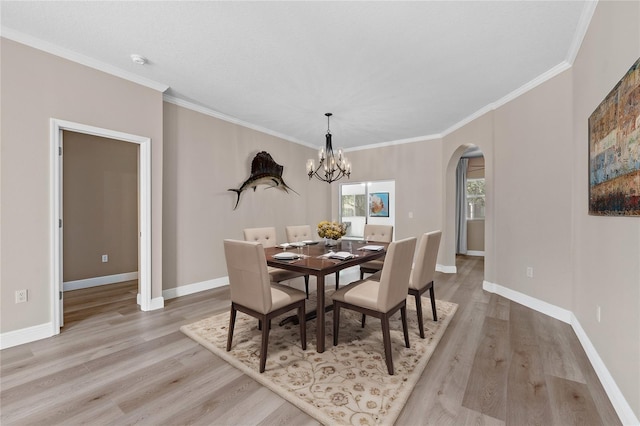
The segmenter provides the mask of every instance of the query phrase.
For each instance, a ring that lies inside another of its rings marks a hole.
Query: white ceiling
[[[323,146],[326,127],[325,112],[332,112],[331,127],[335,147],[351,148],[442,134],[554,69],[572,62],[594,4],[588,1],[462,1],[384,2],[365,1],[343,2],[65,2],[61,1],[27,2],[1,1],[2,36],[78,58],[83,62],[134,79],[168,86],[169,99],[190,104],[310,146]],[[148,65],[133,65],[129,55],[135,53],[148,58]]]

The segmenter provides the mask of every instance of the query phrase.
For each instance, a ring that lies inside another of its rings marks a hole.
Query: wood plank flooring
[[[65,327],[59,336],[0,351],[0,424],[5,425],[122,425],[126,424],[169,425],[195,424],[216,425],[315,425],[317,421],[245,375],[182,334],[179,326],[229,309],[229,288],[216,289],[167,301],[163,310],[142,313],[135,303],[137,285],[136,281],[65,293]],[[396,423],[401,425],[616,425],[620,422],[584,352],[570,326],[505,299],[482,291],[483,258],[460,256],[457,261],[458,274],[436,274],[436,298],[457,303],[459,308]],[[340,282],[348,282],[358,271],[346,271]]]

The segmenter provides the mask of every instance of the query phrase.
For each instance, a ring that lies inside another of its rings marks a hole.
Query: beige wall
[[[164,288],[169,289],[227,276],[222,241],[226,238],[243,239],[242,229],[252,227],[275,226],[277,231],[277,241],[286,242],[285,226],[307,224],[313,226],[331,216],[330,185],[316,180],[309,181],[305,169],[307,159],[318,155],[315,150],[169,103],[164,103],[164,139],[165,149],[164,172],[164,247],[163,268]],[[284,167],[283,176],[285,183],[299,194],[259,186],[255,192],[250,189],[243,192],[237,209],[233,210],[237,196],[228,188],[238,188],[250,175],[251,162],[256,153],[264,150],[271,154],[275,161]]]
[[[52,280],[50,265],[52,257],[50,235],[50,118],[55,118],[152,138],[152,248],[153,254],[152,297],[161,297],[162,264],[162,93],[2,38],[1,85],[2,100],[1,121],[1,201],[2,208],[0,245],[1,255],[0,289],[1,333],[49,323],[51,319],[51,296]],[[14,304],[14,292],[20,289],[29,289],[29,303]]]
[[[121,141],[68,131],[63,131],[63,216],[64,220],[63,235],[63,282],[138,271],[138,145]],[[100,257],[104,254],[108,254],[108,262],[103,263]]]
[[[484,252],[484,246],[485,221],[482,219],[475,219],[471,220],[467,220],[467,249],[470,251]]]
[[[571,96],[572,92],[571,73],[566,71],[499,108],[494,112],[494,187],[495,199],[494,210],[497,268],[494,282],[566,309],[571,309],[572,298],[571,285],[571,223],[572,219],[571,198],[571,162],[574,157],[571,141]],[[534,267],[534,278],[526,278],[526,267]]]
[[[353,167],[351,182],[386,180],[395,180],[396,195],[395,200],[395,221],[394,236],[396,240],[419,235],[426,232],[439,229],[442,223],[441,208],[442,187],[440,158],[441,154],[441,140],[436,140],[427,141],[349,152],[348,155]],[[333,189],[332,199],[334,204],[333,212],[337,215],[338,188],[336,184]],[[411,212],[413,217],[408,217]]]
[[[571,266],[573,274],[573,300],[572,309],[635,413],[640,419],[640,218],[588,216],[588,117],[640,56],[640,2],[604,2],[600,1],[572,70],[573,80],[573,98],[571,151],[574,157],[570,174],[573,218],[571,243],[575,254]],[[596,322],[596,308],[601,305],[601,323]]]

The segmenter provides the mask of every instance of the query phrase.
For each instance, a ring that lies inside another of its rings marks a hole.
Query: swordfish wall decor
[[[286,192],[290,190],[299,195],[298,193],[287,185],[282,178],[283,166],[276,163],[273,159],[270,154],[265,151],[261,151],[253,158],[251,166],[251,173],[248,179],[237,189],[227,189],[236,193],[237,197],[234,210],[237,208],[240,198],[241,193],[248,188],[253,188],[254,193],[258,185],[265,185],[269,188],[278,188]]]

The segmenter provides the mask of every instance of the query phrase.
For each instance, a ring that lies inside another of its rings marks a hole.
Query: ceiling
[[[127,78],[164,88],[167,99],[310,146],[323,146],[327,123],[324,112],[332,112],[331,131],[335,147],[354,148],[445,134],[457,125],[564,64],[571,63],[588,23],[590,1],[460,1],[244,2],[131,2],[1,1],[2,35],[65,56]],[[142,54],[149,62],[145,65],[135,65],[129,55]]]

